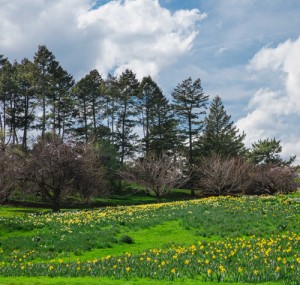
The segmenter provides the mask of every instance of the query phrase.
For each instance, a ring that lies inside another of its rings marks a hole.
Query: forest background
[[[97,70],[93,70],[76,82],[73,78],[60,64],[46,46],[42,44],[34,56],[33,61],[25,58],[20,62],[11,62],[2,55],[0,65],[0,103],[1,165],[0,190],[2,203],[6,203],[14,192],[36,194],[44,200],[50,199],[53,204],[53,210],[59,210],[62,199],[75,193],[87,201],[91,196],[107,194],[121,189],[123,180],[141,185],[146,192],[154,193],[159,200],[176,186],[183,186],[191,190],[192,197],[199,190],[206,195],[218,195],[244,193],[259,194],[297,191],[297,177],[296,167],[290,167],[296,157],[284,160],[279,156],[282,149],[279,141],[274,138],[261,140],[253,144],[251,149],[247,149],[244,144],[245,134],[239,132],[224,107],[222,100],[219,96],[213,97],[209,106],[209,97],[203,91],[200,78],[194,80],[190,77],[177,84],[172,93],[170,102],[153,79],[149,76],[139,81],[132,70],[126,69],[118,78],[109,74],[103,79]]]

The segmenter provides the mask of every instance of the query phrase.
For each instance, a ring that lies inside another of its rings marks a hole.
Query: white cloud
[[[283,154],[287,156],[297,154],[297,163],[300,163],[300,134],[298,125],[300,120],[300,79],[300,36],[296,41],[289,40],[281,44],[274,48],[264,48],[255,55],[250,62],[249,69],[256,73],[256,78],[262,77],[260,81],[264,80],[265,75],[267,79],[267,83],[272,84],[271,80],[274,82],[280,80],[282,85],[280,89],[276,90],[272,90],[269,88],[258,90],[253,96],[248,104],[249,112],[246,116],[240,119],[237,123],[240,130],[244,130],[247,134],[247,143],[249,144],[259,139],[276,137],[281,140],[283,147]]]
[[[197,33],[195,29],[194,23],[206,16],[197,10],[180,10],[172,14],[166,9],[162,8],[156,0],[129,0],[125,1],[112,1],[96,10],[81,14],[78,20],[79,27],[83,32],[91,29],[98,30],[100,28],[103,35],[99,39],[99,46],[102,50],[102,55],[97,58],[97,67],[104,72],[116,65],[118,73],[126,68],[130,68],[137,72],[139,76],[150,74],[155,75],[163,68],[167,66],[190,49]]]
[[[196,9],[188,10],[179,10],[172,14],[169,10],[162,8],[157,0],[118,0],[112,1],[95,9],[91,9],[95,1],[83,0],[0,0],[1,7],[0,14],[1,21],[0,26],[0,50],[5,56],[9,56],[11,60],[25,57],[32,57],[39,44],[45,44],[55,55],[59,54],[58,59],[66,69],[79,75],[86,73],[92,68],[96,68],[104,74],[113,70],[120,72],[127,68],[133,69],[139,77],[149,74],[155,76],[161,70],[175,62],[191,48],[197,34],[195,23],[207,16]]]

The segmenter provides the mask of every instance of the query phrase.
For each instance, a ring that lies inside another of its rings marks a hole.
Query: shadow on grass
[[[146,204],[157,203],[156,197],[152,194],[147,193],[143,190],[132,188],[128,188],[124,191],[121,191],[108,197],[98,197],[94,198],[89,201],[82,201],[75,197],[71,197],[61,203],[61,209],[84,209],[104,207],[111,206],[126,206]],[[31,200],[23,200],[18,198],[9,200],[6,206],[17,207],[29,207],[32,209],[27,209],[11,210],[15,212],[26,213],[34,213],[43,209],[51,209],[51,201],[42,201],[40,197],[36,197],[35,199],[31,198]],[[176,189],[171,192],[162,199],[161,198],[161,202],[170,202],[177,201],[195,199],[190,194],[190,190],[184,189]],[[35,207],[38,210],[34,210]]]

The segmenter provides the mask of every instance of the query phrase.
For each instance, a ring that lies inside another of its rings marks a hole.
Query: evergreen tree
[[[73,125],[72,129],[74,133],[74,136],[80,140],[82,140],[82,139],[86,142],[88,141],[89,135],[89,131],[90,127],[88,117],[89,119],[89,112],[88,99],[85,90],[85,82],[83,77],[82,79],[78,81],[72,90],[72,96],[75,100],[75,104],[74,108],[73,117],[76,119],[73,121]]]
[[[70,120],[73,107],[73,101],[71,97],[70,91],[74,83],[73,77],[66,71],[58,64],[53,64],[53,68],[52,72],[53,76],[53,86],[51,94],[49,101],[50,113],[49,117],[51,121],[52,129],[52,134],[57,134],[63,139],[66,130],[71,124]]]
[[[252,150],[251,148],[248,154],[248,157],[250,161],[256,164],[263,164],[284,165],[289,165],[295,160],[296,156],[290,157],[289,160],[283,160],[280,154],[282,150],[282,145],[281,147],[280,141],[278,141],[274,138],[272,139],[268,139],[260,140],[257,142],[252,144]]]
[[[144,77],[140,85],[139,108],[139,122],[143,129],[143,140],[142,138],[143,149],[147,155],[149,152],[159,154],[166,152],[174,151],[178,143],[177,130],[177,122],[174,118],[174,114],[172,108],[160,89],[150,76]]]
[[[55,56],[48,49],[45,45],[43,45],[38,47],[38,51],[36,53],[34,57],[34,62],[36,69],[35,77],[36,79],[36,96],[39,100],[39,104],[42,110],[42,114],[40,118],[39,117],[39,122],[36,126],[37,129],[41,129],[41,135],[44,139],[46,130],[47,122],[47,108],[48,104],[47,100],[50,98],[54,91],[53,88],[54,83],[53,72],[58,64],[55,60]]]
[[[203,121],[200,117],[206,113],[206,107],[208,99],[208,96],[204,95],[204,93],[201,84],[201,80],[197,79],[193,82],[190,76],[188,79],[184,80],[174,89],[172,93],[173,99],[173,104],[176,112],[179,118],[180,130],[182,135],[184,139],[188,141],[188,163],[191,168],[194,161],[194,142],[203,127]]]
[[[18,134],[18,130],[21,126],[22,122],[21,114],[23,110],[21,105],[19,87],[17,75],[17,68],[18,64],[15,61],[13,65],[7,60],[2,60],[2,66],[0,70],[0,97],[1,103],[0,112],[1,143],[3,147],[9,143],[18,144],[19,140]]]
[[[147,155],[148,151],[149,153],[149,142],[150,122],[151,118],[150,115],[153,102],[151,99],[156,95],[153,94],[160,92],[160,91],[157,85],[152,79],[150,76],[143,78],[140,85],[139,96],[138,104],[139,116],[139,123],[142,127],[143,133],[143,137],[142,139],[143,149]]]
[[[6,123],[7,115],[7,109],[8,99],[12,91],[11,90],[12,82],[11,78],[12,70],[12,64],[5,58],[1,55],[0,58],[0,101],[1,105],[0,110],[0,118],[1,144],[1,148],[4,148],[7,142],[6,143],[6,139],[7,121]]]
[[[194,144],[200,133],[203,127],[203,119],[201,118],[206,112],[206,107],[208,99],[208,96],[204,95],[204,93],[201,85],[201,81],[199,78],[194,81],[190,77],[181,82],[172,92],[173,100],[173,105],[176,113],[179,119],[180,133],[181,138],[183,143],[182,148],[186,150],[187,156],[187,165],[188,167],[187,172],[190,177],[189,186],[191,189],[191,195],[194,196],[195,194],[194,190],[193,171],[193,165],[195,161],[195,156],[196,156]]]
[[[182,142],[182,138],[178,132],[178,122],[175,118],[173,110],[167,99],[166,99],[161,92],[160,94],[157,94],[157,98],[153,98],[155,102],[154,107],[152,110],[153,113],[152,122],[149,134],[149,151],[159,154],[165,153],[172,153],[176,155],[181,149]]]
[[[208,116],[205,119],[205,128],[202,136],[199,141],[199,149],[200,155],[204,156],[208,156],[214,153],[224,156],[234,156],[243,155],[246,150],[243,141],[245,137],[245,134],[239,134],[239,130],[235,127],[233,121],[231,121],[231,116],[227,115],[222,101],[220,97],[216,96],[213,100],[210,107]]]
[[[120,76],[118,81],[119,91],[117,105],[117,113],[116,136],[116,145],[119,150],[120,156],[120,160],[121,164],[123,164],[125,157],[132,154],[136,148],[135,144],[137,139],[137,134],[133,132],[136,125],[135,117],[137,114],[137,110],[136,105],[139,83],[135,75],[132,71],[127,69]]]
[[[7,59],[3,57],[5,56],[1,55],[0,56],[0,66],[1,68],[3,64]]]
[[[0,122],[2,146],[9,143],[14,145],[20,143],[25,149],[27,146],[27,135],[34,118],[33,110],[35,105],[34,100],[34,64],[27,59],[23,59],[21,63],[14,62],[13,66],[9,61],[4,61],[0,73],[0,85],[1,109]],[[19,130],[22,130],[22,135],[20,136]],[[22,142],[19,141],[22,136]]]
[[[31,128],[35,118],[34,113],[36,102],[34,95],[35,94],[34,75],[34,64],[29,60],[25,58],[16,67],[18,87],[19,97],[20,102],[19,103],[20,108],[19,117],[19,128],[23,129],[22,142],[22,146],[25,150],[27,148],[28,134]]]
[[[102,104],[101,100],[103,100],[102,91],[103,81],[98,71],[97,70],[93,70],[78,82],[75,87],[73,91],[76,101],[75,115],[77,119],[74,129],[77,137],[81,138],[83,137],[86,143],[91,135],[95,137],[97,136],[97,131],[103,118],[100,115]]]
[[[19,115],[22,110],[21,111],[20,100],[20,92],[19,94],[16,72],[16,68],[17,64],[18,63],[14,62],[15,63],[8,68],[9,78],[8,76],[9,80],[8,87],[9,85],[9,92],[6,94],[8,95],[6,99],[7,99],[6,114],[6,123],[8,127],[9,141],[14,145],[19,143],[18,132],[17,132],[20,125]]]
[[[110,130],[109,135],[109,140],[111,144],[115,144],[116,142],[116,123],[118,106],[117,101],[118,103],[119,91],[119,86],[118,79],[110,74],[109,73],[104,83],[104,102],[103,104],[104,112],[103,116],[106,121],[106,125],[109,130]]]

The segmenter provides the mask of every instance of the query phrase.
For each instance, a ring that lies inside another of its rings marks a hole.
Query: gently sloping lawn
[[[54,278],[44,277],[29,277],[1,278],[0,276],[0,284],[3,285],[88,285],[150,285],[213,285],[217,284],[224,285],[237,285],[242,283],[226,283],[222,282],[218,283],[210,282],[203,282],[199,280],[179,280],[175,281],[157,280],[146,279],[126,280],[114,280],[106,278],[93,278],[89,277],[67,278],[58,277]],[[259,285],[280,285],[280,282],[262,282],[264,283],[259,283]],[[252,285],[254,284],[248,283],[243,283],[243,285]]]
[[[34,277],[50,276],[49,282],[66,282],[70,280],[81,282],[81,277],[85,280],[111,282],[106,284],[127,284],[118,282],[126,280],[130,284],[171,284],[184,280],[184,284],[208,284],[214,282],[246,283],[279,282],[285,285],[299,285],[300,275],[300,205],[296,197],[246,197],[236,198],[224,197],[180,202],[124,207],[115,207],[78,211],[67,211],[55,214],[49,213],[36,215],[30,214],[0,215],[0,228],[4,230],[0,236],[0,275],[7,276],[3,282],[10,282],[15,278],[21,281]]]
[[[96,249],[86,252],[82,253],[79,260],[90,260],[96,258],[100,258],[105,257],[110,255],[115,256],[121,255],[127,252],[134,254],[140,253],[146,250],[157,248],[165,248],[173,244],[177,244],[181,243],[190,244],[196,243],[198,240],[193,231],[187,230],[181,226],[179,221],[170,221],[150,228],[133,231],[128,229],[123,229],[122,233],[118,236],[122,236],[123,233],[133,238],[133,244],[120,243],[116,243],[112,244],[110,248]],[[66,261],[70,261],[75,259],[79,257],[75,255],[71,255],[70,257],[63,259]]]

